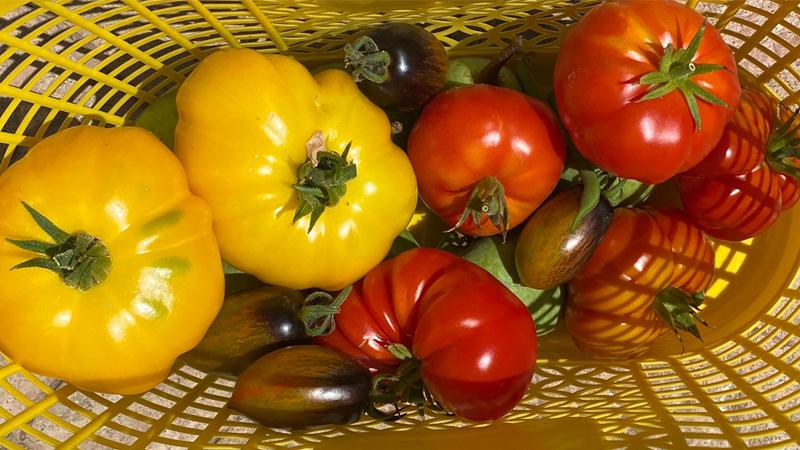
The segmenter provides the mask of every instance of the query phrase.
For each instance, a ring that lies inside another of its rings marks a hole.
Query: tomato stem
[[[388,80],[389,74],[389,66],[391,62],[391,56],[387,51],[381,50],[375,41],[370,37],[365,35],[358,38],[351,44],[346,44],[344,48],[345,56],[345,68],[351,68],[351,74],[355,82],[359,82],[365,79],[377,84],[381,84]]]
[[[669,287],[660,292],[656,297],[653,306],[656,312],[671,328],[683,346],[683,340],[677,330],[687,331],[701,341],[703,340],[695,323],[698,322],[708,327],[708,325],[699,314],[699,307],[703,302],[705,298],[704,293],[700,292],[691,294],[677,288]]]
[[[776,128],[770,136],[767,145],[767,152],[766,161],[771,168],[794,178],[800,180],[800,144],[800,136],[797,135],[800,130],[800,124],[797,120],[800,109],[798,110],[792,113],[791,117]]]
[[[297,183],[292,186],[297,191],[298,205],[293,218],[293,223],[309,214],[311,215],[307,232],[311,232],[318,220],[327,207],[335,206],[346,193],[346,183],[357,177],[357,169],[355,163],[346,161],[352,143],[348,143],[341,155],[331,151],[325,150],[325,139],[321,131],[316,131],[306,144],[307,160],[298,167],[297,176]]]
[[[731,106],[693,81],[692,77],[721,70],[727,70],[725,66],[714,64],[696,64],[692,61],[696,55],[704,34],[707,20],[704,21],[686,48],[677,50],[670,44],[665,47],[663,56],[660,61],[658,70],[643,75],[638,82],[642,85],[649,86],[648,92],[637,101],[641,102],[660,98],[676,90],[680,91],[686,102],[696,126],[696,131],[701,132],[702,124],[697,99],[716,105],[730,108]]]
[[[483,84],[498,85],[498,78],[502,69],[512,56],[522,49],[524,42],[524,38],[518,34],[512,40],[510,44],[506,46],[504,50],[490,61],[476,76],[474,82],[476,84]]]
[[[412,358],[407,360],[392,374],[378,374],[373,377],[372,389],[370,393],[370,405],[367,412],[373,418],[386,421],[395,421],[405,416],[408,409],[412,408],[424,417],[426,409],[445,414],[450,414],[433,396],[424,385],[421,374],[421,363],[418,359]],[[389,406],[389,412],[385,412],[380,409]]]
[[[313,292],[306,297],[304,304],[300,311],[299,316],[305,326],[307,335],[311,337],[316,337],[330,335],[336,328],[335,315],[339,313],[343,304],[352,291],[353,288],[351,284],[341,291],[335,298],[329,293],[322,291]]]
[[[107,246],[102,240],[86,232],[70,234],[62,230],[45,216],[23,201],[22,204],[40,228],[54,241],[53,243],[35,240],[21,240],[7,239],[8,242],[21,249],[42,255],[23,262],[11,268],[13,270],[28,268],[42,268],[58,274],[66,285],[84,292],[105,281],[110,271],[112,260]]]
[[[496,177],[490,176],[480,180],[475,186],[472,191],[465,208],[456,224],[451,228],[445,231],[449,233],[456,230],[465,224],[470,218],[479,229],[483,215],[488,216],[492,224],[502,233],[504,243],[509,226],[509,219],[507,202],[503,185]]]

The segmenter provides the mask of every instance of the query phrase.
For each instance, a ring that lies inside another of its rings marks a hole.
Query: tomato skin
[[[153,134],[138,127],[107,128],[96,126],[80,126],[64,129],[34,145],[25,156],[1,174],[0,185],[0,351],[31,372],[64,380],[82,389],[119,394],[139,394],[157,386],[168,375],[177,357],[198,344],[220,309],[224,294],[224,276],[213,228],[210,206],[191,193],[180,162]],[[24,200],[67,233],[86,232],[106,243],[112,261],[106,280],[85,291],[68,286],[59,275],[41,268],[9,269],[37,255],[12,245],[7,239],[53,242],[22,206]]]
[[[422,380],[435,397],[451,412],[471,420],[491,420],[503,416],[518,403],[530,383],[536,360],[536,329],[529,312],[517,298],[487,272],[470,262],[436,249],[417,248],[381,263],[356,285],[336,317],[336,328],[333,334],[317,339],[318,343],[351,355],[370,368],[381,371],[389,370],[401,363],[386,348],[390,343],[405,344],[421,363]]]
[[[698,164],[683,174],[689,176],[712,176],[726,174],[742,174],[748,172],[764,161],[766,152],[767,142],[774,127],[776,103],[766,94],[755,89],[745,88],[742,92],[741,102],[723,133],[721,139],[709,154]]]
[[[408,224],[418,200],[414,173],[406,154],[392,143],[390,125],[385,113],[367,99],[347,73],[339,70],[326,70],[313,77],[297,60],[281,55],[263,55],[251,49],[225,49],[211,54],[200,63],[181,86],[177,94],[178,124],[175,134],[175,152],[185,169],[192,191],[210,203],[214,218],[214,229],[223,258],[235,268],[255,276],[267,284],[294,289],[320,288],[331,290],[341,289],[357,280],[384,258],[394,239]],[[319,131],[327,150],[341,155],[350,144],[347,160],[356,166],[357,175],[345,184],[346,191],[336,204],[327,206],[309,233],[311,214],[294,220],[300,206],[295,185],[300,183],[298,169],[308,158],[307,143]],[[236,67],[236,76],[231,76],[231,67]]]
[[[569,298],[564,321],[576,346],[585,353],[600,358],[620,359],[639,357],[648,350],[652,342],[663,334],[668,328],[652,306],[660,292],[669,287],[678,288],[688,293],[706,291],[713,278],[713,250],[709,242],[682,211],[671,209],[645,210],[619,209],[615,213],[614,220],[595,253],[579,275],[569,283]]]
[[[566,153],[564,137],[558,127],[555,115],[544,103],[508,89],[484,85],[472,85],[452,89],[436,96],[424,109],[409,138],[408,152],[418,180],[420,194],[427,206],[440,216],[450,226],[455,226],[465,208],[475,185],[485,177],[496,177],[503,185],[509,213],[509,230],[523,222],[547,197],[555,187],[562,171]],[[486,236],[501,233],[484,214],[477,225],[470,218],[459,230],[472,236]]]
[[[622,177],[635,179],[652,184],[660,183],[700,162],[719,140],[725,126],[739,102],[740,92],[735,58],[717,31],[709,23],[693,63],[698,64],[721,64],[727,69],[695,76],[691,80],[726,102],[731,108],[713,105],[702,100],[698,101],[703,130],[699,133],[683,95],[677,90],[657,99],[637,102],[649,89],[638,81],[643,75],[658,70],[658,64],[666,46],[672,44],[678,48],[685,48],[705,20],[702,15],[674,1],[613,1],[594,8],[573,27],[561,46],[554,73],[554,88],[561,117],[576,146],[584,156],[603,169]]]
[[[725,174],[714,177],[696,177],[681,176],[675,180],[686,211],[693,220],[709,235],[718,239],[733,241],[740,241],[756,236],[765,230],[776,221],[782,208],[781,197],[781,182],[777,175],[764,162],[749,172],[739,175]]]

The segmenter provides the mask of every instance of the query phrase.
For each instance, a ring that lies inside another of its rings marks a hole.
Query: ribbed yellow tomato
[[[362,277],[386,255],[393,240],[409,222],[417,201],[416,180],[406,154],[390,141],[390,124],[385,114],[364,97],[347,73],[333,69],[313,76],[295,59],[278,55],[263,55],[251,50],[229,48],[206,57],[182,85],[177,96],[179,123],[176,132],[176,152],[186,170],[192,190],[210,203],[214,217],[214,227],[224,260],[270,284],[297,289],[311,288],[340,289]]]
[[[124,394],[140,393],[154,387],[167,375],[177,356],[197,345],[220,308],[224,292],[224,278],[219,254],[212,231],[210,210],[204,201],[192,195],[178,160],[150,133],[140,128],[106,128],[82,126],[66,129],[34,146],[27,155],[0,175],[0,349],[23,367],[40,374],[61,378],[83,389]]]

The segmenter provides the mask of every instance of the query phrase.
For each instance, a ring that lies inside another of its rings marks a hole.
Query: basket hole
[[[198,396],[195,402],[203,405],[210,406],[218,408],[222,408],[226,405],[225,401],[216,400],[201,396]]]
[[[8,435],[8,439],[26,449],[51,449],[54,448],[36,437],[20,429],[16,429]]]
[[[1,387],[0,388],[0,394],[2,394],[0,397],[0,409],[4,410],[9,413],[13,416],[17,415],[26,409],[26,406],[22,403],[10,392]]]
[[[150,429],[151,425],[147,423],[124,414],[118,414],[110,420],[112,422],[124,426],[143,433]]]
[[[741,8],[736,12],[735,17],[742,20],[744,22],[750,24],[755,24],[761,26],[766,22],[766,17],[760,14],[761,11],[755,11],[749,8]]]
[[[192,406],[190,406],[184,409],[184,413],[195,416],[205,418],[214,418],[219,414],[215,411],[199,408]]]
[[[106,405],[100,403],[90,398],[86,395],[80,391],[76,391],[68,396],[67,399],[80,407],[97,415],[98,415],[104,412],[108,409]]]
[[[226,425],[219,427],[219,433],[243,434],[248,435],[254,434],[257,430],[257,428],[253,427],[237,426],[239,425],[233,426]]]
[[[197,440],[198,436],[168,428],[165,428],[159,435],[159,437],[162,437],[177,440],[188,442],[193,442]]]
[[[214,383],[224,387],[227,388],[231,388],[235,387],[236,383],[237,382],[233,379],[218,377],[220,378],[216,379]]]
[[[14,148],[14,149],[13,153],[12,153],[9,165],[11,165],[15,163],[25,156],[29,150],[29,147],[23,146],[19,146],[19,145]]]
[[[172,422],[173,425],[181,427],[191,428],[199,430],[204,430],[208,425],[208,423],[198,421],[194,420],[190,420],[182,417],[176,417]]]
[[[197,386],[199,384],[196,382],[188,379],[184,377],[177,373],[173,373],[167,378],[170,380],[188,388],[191,389]]]
[[[150,391],[144,394],[143,394],[141,398],[149,401],[155,405],[161,406],[166,409],[170,409],[177,403],[173,401],[160,396],[152,392],[154,391]]]
[[[31,381],[21,372],[17,372],[4,378],[10,383],[11,387],[24,397],[32,402],[36,403],[44,399],[48,394],[42,390]]]
[[[209,443],[212,444],[232,445],[239,446],[243,446],[248,443],[248,438],[243,438],[224,436],[215,436],[211,438]]]
[[[61,403],[58,403],[47,409],[49,413],[58,418],[65,421],[78,428],[83,428],[91,422],[89,418],[75,410],[68,407]]]
[[[3,126],[2,131],[8,133],[15,134],[17,129],[33,105],[32,103],[22,100],[16,106]],[[0,110],[5,110],[9,107],[13,100],[11,97],[0,97]]]
[[[180,369],[181,375],[186,377],[187,379],[198,382],[208,376],[203,372],[192,367],[188,365],[183,365]]]
[[[687,446],[692,447],[703,447],[708,448],[712,447],[725,448],[731,448],[731,444],[728,440],[720,439],[707,439],[687,438],[685,440]]]
[[[137,438],[121,431],[115,429],[108,426],[102,426],[96,433],[97,436],[110,440],[117,443],[127,445],[131,445],[136,442]]]
[[[178,398],[182,398],[186,395],[186,391],[181,390],[167,384],[161,383],[156,389],[162,392],[173,396]]]
[[[130,404],[127,409],[131,411],[139,414],[146,417],[156,420],[160,419],[164,414],[164,412],[149,407],[137,402]]]
[[[53,111],[47,107],[39,106],[35,111],[24,131],[23,134],[27,136],[38,136],[43,135],[45,130],[49,124],[45,122],[46,118]]]
[[[55,422],[47,418],[39,416],[33,419],[29,424],[32,428],[53,439],[59,442],[67,441],[74,433],[66,429]]]
[[[21,39],[24,39],[30,36],[34,30],[38,29],[45,24],[54,20],[61,20],[58,16],[52,12],[39,9],[34,17],[30,20],[14,29],[10,30],[12,35]],[[8,22],[0,23],[5,30],[12,20],[26,15],[36,9],[38,9],[38,6],[32,4],[25,8],[21,9],[18,15],[9,18]]]

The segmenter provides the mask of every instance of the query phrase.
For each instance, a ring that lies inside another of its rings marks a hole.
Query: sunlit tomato
[[[704,158],[719,140],[725,126],[739,102],[740,91],[735,58],[717,30],[693,9],[671,0],[609,1],[593,9],[573,27],[560,48],[554,75],[554,87],[559,111],[575,145],[582,154],[601,168],[619,176],[653,184],[665,181],[677,173],[690,169]]]
[[[690,329],[693,325],[692,308],[680,305],[682,298],[707,289],[713,278],[713,249],[700,230],[689,222],[684,213],[678,210],[651,210],[617,209],[611,225],[597,250],[579,275],[569,283],[569,296],[565,319],[567,327],[576,346],[583,352],[596,357],[617,359],[638,357],[648,350],[652,342],[670,328],[668,321],[676,321],[675,328]],[[665,309],[681,313],[664,314]]]
[[[472,85],[452,89],[435,97],[426,107],[411,134],[408,146],[409,156],[417,176],[420,194],[427,205],[449,225],[466,234],[477,236],[492,235],[507,231],[521,223],[546,199],[558,182],[565,158],[565,143],[554,114],[544,103],[508,89],[484,85]]]
[[[367,366],[382,371],[390,370],[401,362],[390,349],[398,343],[408,348],[419,363],[421,379],[436,399],[450,411],[471,420],[491,420],[506,414],[520,401],[530,382],[535,365],[537,344],[535,325],[528,310],[505,286],[480,267],[449,253],[431,248],[420,248],[410,250],[380,264],[356,284],[336,316],[336,328],[332,334],[318,339],[318,343],[349,354]]]

